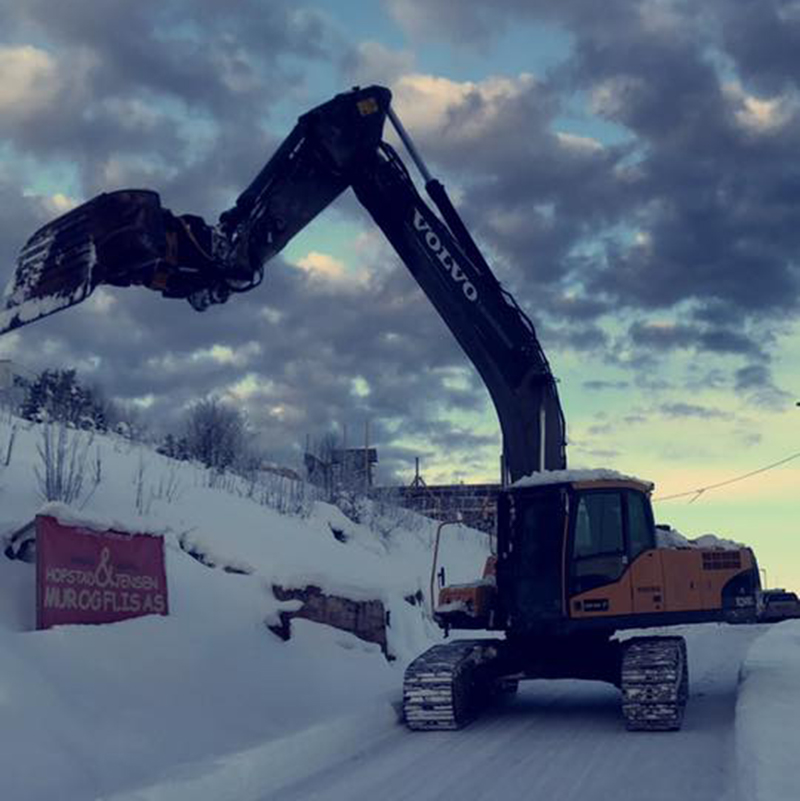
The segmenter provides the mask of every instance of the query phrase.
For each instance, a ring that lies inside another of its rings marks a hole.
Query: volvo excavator
[[[505,480],[498,501],[496,557],[490,558],[484,578],[476,584],[442,589],[434,616],[443,628],[497,632],[496,637],[443,641],[409,664],[404,681],[404,716],[412,730],[456,729],[468,723],[495,694],[515,689],[520,679],[569,677],[607,681],[621,688],[623,716],[629,729],[662,730],[680,728],[688,693],[687,647],[680,635],[619,637],[619,631],[712,621],[754,620],[760,583],[756,560],[750,549],[659,549],[650,500],[652,484],[608,471],[582,473],[567,470],[565,424],[555,379],[530,319],[497,280],[441,184],[432,176],[392,107],[389,89],[372,86],[345,92],[306,113],[249,186],[214,225],[190,214],[177,215],[162,206],[157,192],[132,188],[100,195],[39,229],[22,248],[0,315],[0,334],[82,302],[100,285],[143,286],[170,298],[185,298],[199,312],[261,283],[265,264],[340,194],[350,187],[397,252],[481,376],[495,405],[502,434]],[[438,213],[423,199],[398,153],[382,136],[388,119],[423,178],[426,192]]]

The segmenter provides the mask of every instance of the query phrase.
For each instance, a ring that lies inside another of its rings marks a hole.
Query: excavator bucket
[[[165,250],[163,216],[158,193],[144,190],[124,190],[98,196],[42,227],[29,239],[18,256],[15,272],[6,289],[3,306],[0,310],[0,334],[4,333],[84,301],[98,285],[105,283],[123,286],[145,283],[152,278],[153,266]]]

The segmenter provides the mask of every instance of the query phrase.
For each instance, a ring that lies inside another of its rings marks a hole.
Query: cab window
[[[576,558],[592,557],[599,554],[620,552],[624,550],[621,497],[618,493],[598,492],[580,496],[576,513],[574,554]]]
[[[623,526],[623,509],[621,493],[616,491],[584,493],[578,496],[574,514],[572,576],[572,592],[577,593],[616,581],[622,574],[626,562]]]
[[[629,553],[631,562],[642,552],[655,547],[655,533],[645,498],[640,493],[629,491],[627,495],[628,527]]]

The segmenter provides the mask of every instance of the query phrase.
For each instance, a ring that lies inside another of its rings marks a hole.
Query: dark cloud
[[[0,61],[5,71],[24,84],[20,99],[1,110],[0,134],[19,152],[41,159],[67,161],[78,170],[80,184],[76,189],[84,196],[122,185],[157,185],[171,201],[204,212],[222,197],[229,203],[246,177],[255,174],[269,152],[261,126],[264,119],[302,85],[303,78],[287,64],[287,58],[328,59],[325,28],[321,17],[283,2],[265,4],[252,0],[224,3],[177,0],[136,2],[84,0],[67,5],[35,0],[21,5],[0,0],[0,7],[10,20]],[[34,48],[24,37],[25,33],[37,44]]]
[[[735,371],[735,391],[748,398],[753,405],[776,411],[783,411],[791,405],[794,399],[792,395],[776,385],[770,368],[767,363],[759,362],[750,364]]]
[[[589,380],[582,382],[582,387],[589,391],[599,391],[611,389],[616,390],[626,389],[630,386],[628,382],[624,381]]]
[[[369,287],[330,284],[277,260],[270,265],[266,282],[259,290],[199,315],[182,301],[168,302],[143,290],[103,290],[99,300],[25,328],[6,342],[5,354],[36,369],[58,363],[77,365],[82,379],[101,384],[114,398],[150,398],[142,415],[160,431],[178,427],[188,405],[209,393],[232,396],[262,434],[264,448],[277,457],[297,462],[306,436],[345,426],[357,432],[370,420],[375,441],[382,446],[397,437],[421,438],[434,452],[465,453],[465,463],[480,463],[482,446],[497,446],[496,437],[478,435],[440,417],[445,413],[482,411],[490,399],[476,380],[452,386],[452,367],[470,370],[469,364],[410,278],[397,269]],[[381,476],[392,476],[410,468],[390,455],[381,455]],[[354,379],[364,381],[363,395],[357,390]]]
[[[742,368],[736,371],[736,390],[745,390],[759,388],[767,385],[772,382],[770,370],[765,365],[753,364]]]
[[[693,318],[704,325],[660,333],[632,329],[639,342],[697,347],[700,352],[754,355],[764,347],[764,327],[797,314],[800,292],[798,206],[800,199],[800,162],[795,152],[800,126],[796,101],[798,69],[795,55],[800,19],[793,5],[780,2],[712,3],[701,11],[688,2],[579,2],[559,4],[505,0],[490,5],[467,0],[453,14],[445,0],[387,0],[386,6],[412,34],[484,43],[508,26],[545,21],[570,33],[571,49],[559,66],[519,93],[494,102],[493,121],[478,140],[455,142],[445,136],[429,144],[445,167],[469,164],[474,177],[465,196],[465,215],[503,264],[515,291],[537,318],[556,313],[572,319],[594,319],[626,309],[652,311],[691,304]],[[601,148],[573,147],[555,131],[569,129],[566,105],[576,91],[584,92],[595,112],[624,131],[623,140]],[[488,102],[477,94],[452,112],[453,121],[474,118]],[[581,300],[571,306],[554,300],[567,296]]]
[[[730,414],[721,410],[684,402],[675,402],[660,405],[659,410],[661,413],[669,417],[682,418],[689,417],[707,420],[714,419],[730,419]]]
[[[800,46],[800,13],[796,4],[791,2],[772,2],[764,3],[748,0],[735,3],[717,2],[713,4],[721,20],[721,40],[725,51],[734,62],[741,74],[760,88],[770,92],[795,87],[800,77],[800,67],[796,55]]]
[[[713,372],[714,384],[774,409],[787,402],[768,366],[781,323],[796,316],[800,294],[798,203],[800,199],[800,161],[795,153],[800,126],[796,104],[798,20],[779,1],[704,4],[701,14],[690,2],[478,0],[386,0],[385,4],[414,36],[443,37],[486,50],[507,25],[543,21],[567,32],[570,47],[561,64],[543,75],[457,91],[436,125],[424,117],[413,133],[425,155],[459,197],[459,209],[501,278],[535,322],[556,374],[561,349],[574,349],[632,371],[630,380],[609,383],[586,376],[583,389],[675,389],[656,372],[660,358],[678,348],[727,361]],[[125,184],[159,189],[167,207],[214,217],[249,183],[299,114],[324,97],[308,102],[310,73],[318,66],[349,79],[397,81],[414,67],[414,53],[339,40],[321,16],[287,2],[175,0],[45,2],[0,0],[1,60],[25,86],[17,101],[0,110],[0,138],[11,165],[0,172],[0,256],[7,265],[28,234],[53,211],[30,193],[42,169],[56,165],[75,177],[68,191],[83,197]],[[457,419],[491,409],[488,395],[428,302],[388,248],[366,262],[371,278],[328,281],[275,259],[263,288],[201,315],[141,290],[110,291],[84,306],[31,327],[0,343],[4,353],[34,367],[72,364],[115,397],[149,399],[142,413],[155,425],[174,426],[186,404],[210,393],[234,392],[275,455],[298,455],[307,434],[336,430],[360,431],[368,419],[381,450],[381,470],[398,477],[413,469],[413,455],[459,463],[459,471],[482,470],[499,448],[495,438],[472,431]],[[350,195],[328,213],[365,226],[365,216]],[[658,404],[663,414],[701,416],[714,411],[689,404]],[[593,114],[612,126],[614,137],[594,142]],[[575,124],[575,100],[590,104],[580,125]],[[416,455],[401,443],[425,442]]]
[[[638,321],[630,325],[628,332],[631,340],[634,344],[657,350],[667,350],[677,348],[689,348],[721,354],[733,354],[756,355],[760,353],[760,349],[753,339],[740,331],[690,324],[665,325]]]
[[[0,173],[0,265],[13,265],[20,243],[20,232],[31,232],[44,223],[52,215],[52,211],[48,211],[42,203],[34,199],[21,196],[18,184],[4,179]],[[4,270],[0,275],[0,281],[5,282],[11,275],[10,270]]]

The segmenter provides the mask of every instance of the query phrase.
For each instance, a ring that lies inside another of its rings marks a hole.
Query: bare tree
[[[65,423],[45,423],[41,429],[41,439],[37,446],[39,462],[34,469],[41,497],[47,501],[59,501],[69,504],[78,502],[84,492],[84,479],[91,468],[92,476],[92,485],[82,499],[82,505],[86,503],[102,481],[102,460],[98,449],[93,465],[90,460],[90,450],[93,443],[93,435],[68,429]]]
[[[199,460],[208,467],[222,470],[236,466],[246,458],[248,425],[244,414],[239,410],[214,398],[197,402],[189,411],[185,425],[185,439],[188,457]]]

